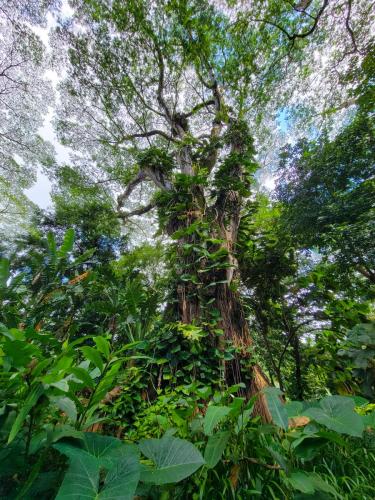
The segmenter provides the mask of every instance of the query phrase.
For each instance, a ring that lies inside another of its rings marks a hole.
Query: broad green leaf
[[[0,323],[0,334],[11,340],[11,341],[16,340],[22,341],[25,340],[25,333],[24,331],[13,328],[12,329],[8,329],[4,324]]]
[[[5,288],[10,274],[10,263],[8,259],[1,257],[0,260],[0,288]]]
[[[56,263],[57,255],[57,251],[56,242],[54,234],[50,231],[47,235],[47,243],[49,252],[50,252],[52,264],[54,264]]]
[[[230,431],[223,431],[225,432],[220,432],[210,436],[207,442],[204,455],[204,459],[206,463],[209,468],[214,468],[219,461],[224,451],[229,439],[230,435]]]
[[[250,419],[253,412],[254,406],[253,404],[251,407],[243,411],[238,417],[237,424],[236,422],[235,430],[236,434],[237,434],[243,430],[246,426]]]
[[[291,474],[287,479],[293,488],[303,493],[310,494],[314,493],[316,490],[325,492],[330,494],[336,497],[336,490],[332,486],[327,483],[316,473],[312,472],[296,471]]]
[[[88,371],[85,369],[81,367],[73,367],[68,370],[68,373],[72,373],[75,377],[81,381],[88,387],[93,389],[94,387],[94,383]]]
[[[209,406],[205,415],[203,423],[204,433],[208,436],[212,435],[214,428],[231,412],[231,408],[224,406]]]
[[[158,485],[179,482],[194,473],[200,466],[204,464],[204,460],[198,449],[191,442],[170,436],[159,439],[144,439],[140,441],[139,446],[142,453],[148,458],[154,462],[155,467],[151,468],[147,468],[141,471],[141,479],[143,482],[156,484]]]
[[[68,500],[72,499],[81,500],[85,498],[89,499],[93,499],[97,498],[100,470],[96,458],[88,455],[78,455],[70,459],[70,465],[55,500]]]
[[[113,387],[114,382],[122,363],[121,360],[112,365],[110,369],[106,372],[105,376],[101,379],[94,396],[91,401],[92,405],[97,405]]]
[[[346,434],[357,437],[361,437],[364,429],[364,425],[361,416],[356,413],[354,409],[355,405],[354,401],[350,398],[342,396],[328,396],[319,402],[319,406],[307,409],[304,414],[320,424],[325,426],[330,429],[339,433]]]
[[[8,439],[8,444],[12,442],[17,435],[21,428],[31,409],[33,408],[44,391],[42,384],[39,384],[33,388],[30,393],[26,399],[24,404],[20,410],[12,426]]]
[[[58,494],[57,499],[83,498],[96,499],[132,500],[140,477],[139,452],[137,446],[124,444],[119,440],[109,436],[102,436],[95,433],[84,433],[83,440],[75,446],[69,443],[60,443],[53,445],[57,450],[69,457],[70,466]],[[102,477],[102,469],[107,471],[103,487],[99,487],[99,477]]]
[[[292,418],[298,416],[303,415],[303,410],[304,406],[302,402],[298,401],[290,401],[285,404],[285,409],[289,418]]]
[[[292,473],[288,479],[288,482],[291,484],[292,488],[307,494],[314,493],[315,488],[308,474],[302,471],[298,471]]]
[[[294,448],[294,452],[297,457],[301,458],[306,461],[310,461],[320,452],[322,447],[323,447],[327,444],[327,440],[321,437],[313,435],[304,435],[292,443],[292,447]]]
[[[99,351],[92,347],[88,346],[85,346],[80,348],[80,349],[83,353],[86,359],[87,359],[95,365],[102,373],[103,369],[103,361]]]
[[[100,492],[98,498],[102,500],[133,500],[140,477],[140,465],[138,455],[133,453],[135,452],[125,445],[122,449],[123,451],[122,456],[114,464],[107,474],[105,480],[104,487]]]
[[[58,257],[61,258],[65,258],[69,252],[71,252],[73,248],[74,240],[75,233],[73,228],[69,228],[66,232],[64,236],[62,244],[57,253]]]
[[[40,358],[42,355],[41,350],[35,345],[25,342],[25,340],[11,340],[10,341],[8,337],[3,344],[2,348],[6,356],[10,357],[14,366],[19,368],[23,368],[27,366],[33,358]]]
[[[84,433],[73,428],[68,425],[62,425],[53,427],[50,423],[50,426],[45,428],[39,433],[34,435],[31,441],[30,450],[30,454],[34,454],[41,448],[48,444],[57,443],[58,441],[68,437],[68,438],[83,439],[84,437]]]
[[[105,359],[109,359],[110,349],[110,344],[108,340],[101,336],[98,336],[93,339],[96,345],[98,350],[104,355]]]
[[[265,395],[270,413],[272,417],[274,424],[280,427],[285,430],[289,429],[288,428],[288,414],[285,406],[280,399],[282,392],[279,388],[273,387],[268,387],[263,390],[263,392]]]

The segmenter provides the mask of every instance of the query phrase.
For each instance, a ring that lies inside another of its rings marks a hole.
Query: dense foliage
[[[0,499],[119,499],[373,499],[375,495],[375,277],[374,176],[375,172],[373,28],[375,15],[372,2],[345,0],[218,2],[187,0],[117,0],[21,1],[0,3],[1,30],[0,99],[5,118],[0,129],[0,211],[3,215],[0,258]],[[40,172],[47,174],[52,184],[52,206],[45,210],[30,204],[24,191]],[[59,152],[64,144],[65,158],[53,157],[53,146],[39,136],[44,119]],[[276,188],[268,193],[261,181],[272,173]]]

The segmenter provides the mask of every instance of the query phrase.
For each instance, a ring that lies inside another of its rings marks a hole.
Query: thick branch
[[[210,99],[210,100],[205,101],[198,104],[192,108],[190,112],[182,114],[186,118],[188,118],[192,116],[196,113],[200,111],[201,109],[206,108],[209,106],[215,105],[215,101],[214,99]]]
[[[346,18],[345,23],[346,28],[351,38],[353,46],[355,51],[358,52],[358,49],[355,38],[354,33],[350,25],[350,21],[352,4],[352,0],[348,0],[347,5],[347,14]]]
[[[132,140],[138,138],[145,138],[153,136],[158,135],[164,138],[169,141],[176,142],[178,142],[178,140],[171,136],[167,133],[162,130],[158,130],[156,129],[154,130],[126,135],[121,138],[119,142],[119,143]]]
[[[124,220],[125,220],[133,216],[139,216],[149,212],[150,211],[154,208],[155,208],[156,204],[154,203],[149,203],[148,205],[142,206],[132,211],[128,212],[123,212],[120,210],[118,210],[118,217]]]
[[[146,179],[146,177],[145,173],[141,171],[137,175],[132,181],[130,181],[126,188],[126,189],[122,194],[118,196],[117,200],[118,210],[119,210],[123,207],[125,202],[129,197],[136,187],[138,185],[144,180]]]
[[[167,105],[163,95],[164,85],[164,77],[165,69],[163,57],[162,52],[156,40],[154,40],[154,44],[157,56],[158,61],[159,73],[158,85],[157,94],[157,99],[159,104],[164,111],[165,115],[169,122],[173,121],[172,120],[172,115]]]

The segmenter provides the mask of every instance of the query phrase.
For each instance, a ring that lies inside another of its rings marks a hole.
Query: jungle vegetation
[[[0,234],[0,499],[234,499],[374,499],[375,493],[375,144],[374,97],[375,7],[368,0],[0,0]],[[33,203],[28,196],[33,185],[40,199]],[[48,179],[49,193],[40,179]]]

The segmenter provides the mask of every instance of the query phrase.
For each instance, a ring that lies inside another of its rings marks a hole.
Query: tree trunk
[[[213,311],[217,312],[217,328],[222,330],[222,336],[215,336],[218,348],[224,351],[228,341],[235,347],[234,359],[224,362],[224,379],[228,386],[244,382],[246,389],[242,389],[242,395],[248,397],[261,392],[270,383],[258,364],[251,363],[251,350],[252,342],[240,295],[236,289],[240,280],[238,264],[235,254],[242,203],[242,197],[238,188],[246,182],[241,161],[243,153],[243,145],[241,140],[232,140],[230,144],[231,151],[229,165],[225,165],[225,172],[219,170],[216,175],[218,188],[214,205],[207,207],[207,202],[202,185],[196,183],[189,159],[190,149],[184,148],[179,155],[181,173],[186,176],[185,182],[175,188],[178,210],[170,217],[167,233],[180,236],[177,242],[177,262],[179,278],[177,285],[178,311],[179,320],[184,323],[207,324]],[[261,393],[256,404],[256,412],[262,416],[264,420],[269,421],[270,417],[264,397]],[[227,178],[234,180],[237,188],[226,182]],[[184,200],[185,206],[181,211],[181,200]],[[212,166],[212,151],[208,160]],[[203,256],[196,253],[200,248]]]
[[[293,353],[295,364],[295,368],[296,390],[296,398],[303,401],[304,393],[303,381],[302,379],[301,364],[300,345],[298,335],[295,333],[292,341]]]

